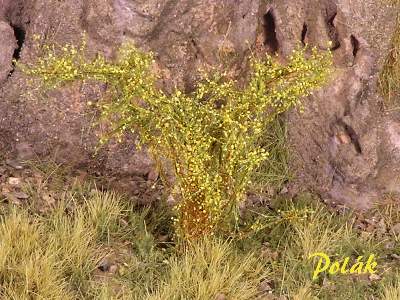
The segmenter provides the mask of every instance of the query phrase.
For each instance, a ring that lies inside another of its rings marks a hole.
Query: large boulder
[[[307,43],[326,51],[327,43],[331,39],[334,56],[335,70],[329,85],[305,100],[305,113],[294,111],[288,114],[290,140],[293,150],[292,164],[297,176],[292,185],[293,190],[311,188],[333,202],[364,208],[379,200],[383,193],[399,191],[398,178],[400,139],[400,124],[396,113],[387,114],[382,111],[381,98],[377,90],[377,78],[390,44],[390,40],[395,28],[396,9],[375,0],[272,0],[248,0],[244,1],[218,0],[67,0],[63,1],[41,0],[4,1],[0,11],[0,46],[0,79],[6,76],[1,84],[0,101],[0,151],[13,155],[23,145],[41,157],[50,156],[58,161],[73,165],[123,175],[154,177],[152,162],[145,153],[134,150],[133,136],[124,144],[110,144],[94,155],[98,131],[90,126],[97,114],[85,104],[89,101],[98,99],[105,90],[102,85],[77,84],[46,93],[26,89],[26,78],[17,70],[13,73],[11,61],[13,55],[23,62],[30,62],[36,59],[40,52],[35,44],[35,34],[40,36],[39,43],[80,43],[83,31],[87,33],[89,48],[92,52],[100,51],[112,59],[122,41],[131,40],[142,49],[154,52],[164,89],[168,91],[176,86],[190,91],[199,77],[199,70],[225,66],[234,75],[240,75],[246,71],[246,59],[252,51],[267,52],[285,57],[300,43]]]

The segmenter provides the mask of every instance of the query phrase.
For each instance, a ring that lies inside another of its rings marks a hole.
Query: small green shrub
[[[131,45],[122,46],[116,61],[108,62],[101,54],[92,60],[86,58],[84,47],[78,48],[67,44],[57,55],[55,47],[46,47],[44,55],[32,66],[20,66],[26,74],[40,77],[47,87],[54,88],[64,83],[80,80],[93,80],[107,83],[108,91],[99,105],[102,113],[102,119],[109,124],[110,132],[102,139],[103,143],[110,137],[121,137],[125,131],[136,132],[140,138],[139,146],[145,145],[159,166],[162,175],[168,166],[172,167],[176,180],[170,192],[178,201],[175,223],[178,235],[188,239],[214,233],[237,220],[237,206],[244,198],[254,171],[264,160],[268,159],[268,152],[258,144],[265,127],[276,119],[278,115],[300,104],[300,97],[308,95],[326,80],[331,66],[331,53],[321,54],[313,49],[307,59],[305,49],[299,49],[293,52],[286,65],[281,65],[268,55],[262,59],[252,58],[248,84],[244,87],[240,87],[237,82],[220,74],[206,77],[191,94],[185,94],[177,89],[171,94],[166,94],[155,87],[156,78],[152,71],[153,58],[151,54],[142,52]]]

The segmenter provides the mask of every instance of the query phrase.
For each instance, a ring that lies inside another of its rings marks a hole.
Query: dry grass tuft
[[[384,67],[381,73],[379,83],[381,92],[385,98],[385,105],[388,107],[398,106],[399,102],[400,80],[400,26],[396,31],[393,37],[392,42],[392,47],[385,61]]]
[[[379,80],[379,87],[381,92],[384,97],[385,101],[385,106],[392,109],[398,107],[400,99],[399,97],[400,85],[400,16],[398,16],[397,21],[397,27],[392,38],[392,46],[388,54],[384,63],[384,66],[381,72]],[[400,5],[400,0],[389,0],[389,3],[393,5]]]
[[[98,263],[104,255],[100,242],[104,235],[117,226],[117,219],[123,207],[114,194],[93,191],[88,199],[83,197],[84,205],[78,206],[71,206],[74,202],[79,203],[72,193],[58,204],[52,212],[46,215],[28,214],[25,209],[10,208],[8,213],[1,217],[0,238],[0,276],[2,283],[0,290],[0,295],[8,299],[69,299],[80,298],[90,292],[90,278]]]
[[[398,278],[396,282],[388,284],[383,285],[383,288],[381,294],[381,298],[379,299],[386,300],[396,300],[400,299],[400,278]]]
[[[389,257],[393,254],[400,255],[400,240],[398,234],[392,230],[400,221],[400,213],[395,202],[389,202],[364,216],[377,226],[361,232],[355,229],[352,215],[343,216],[329,210],[310,195],[304,195],[291,200],[280,196],[270,203],[270,207],[257,208],[255,220],[246,215],[242,221],[248,226],[237,230],[253,229],[244,235],[226,234],[224,238],[218,237],[201,239],[192,243],[171,240],[172,224],[170,213],[166,207],[135,211],[127,200],[111,192],[101,192],[86,184],[69,187],[62,187],[64,191],[50,210],[37,214],[32,206],[16,208],[2,203],[0,212],[0,299],[126,299],[149,300],[174,299],[197,300],[222,298],[231,299],[261,299],[272,292],[271,299],[332,299],[332,295],[339,299],[399,299],[399,277],[396,272],[397,262]],[[378,274],[383,279],[376,281],[343,275],[321,274],[318,280],[311,280],[315,262],[307,258],[313,252],[325,252],[333,259],[341,260],[347,255],[353,259],[375,253],[378,257]],[[115,272],[100,271],[98,267],[105,257],[111,257]],[[35,194],[35,186],[31,185],[30,194]]]
[[[259,292],[258,287],[260,283],[267,275],[267,270],[255,255],[251,253],[245,256],[241,256],[236,253],[233,245],[226,242],[206,239],[188,246],[182,256],[171,259],[170,264],[170,269],[168,278],[157,292],[148,299],[196,299],[200,300],[205,299],[215,299],[218,294],[223,294],[228,299],[235,299],[240,300],[251,299],[255,299]]]

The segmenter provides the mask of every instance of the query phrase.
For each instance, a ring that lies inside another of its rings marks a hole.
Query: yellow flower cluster
[[[239,88],[236,82],[221,75],[217,75],[204,79],[193,93],[185,94],[178,90],[169,96],[155,87],[155,77],[150,70],[154,59],[151,54],[141,52],[132,45],[124,45],[121,49],[118,59],[112,62],[108,61],[101,55],[92,60],[88,60],[85,55],[84,47],[77,48],[69,45],[62,48],[58,55],[53,47],[47,47],[47,53],[35,65],[21,66],[26,74],[42,78],[43,82],[53,88],[70,81],[79,80],[95,80],[106,83],[108,87],[107,95],[99,105],[103,119],[110,124],[110,133],[103,141],[110,137],[120,137],[127,130],[136,132],[158,162],[166,161],[174,167],[176,180],[173,190],[178,194],[180,201],[176,208],[176,217],[175,222],[178,234],[185,238],[193,238],[207,234],[213,234],[236,219],[239,202],[243,200],[253,172],[263,160],[268,159],[268,153],[257,145],[256,141],[260,138],[264,127],[277,115],[300,103],[300,97],[308,95],[325,81],[329,72],[331,59],[330,53],[320,54],[313,49],[307,59],[305,49],[299,49],[292,54],[287,65],[280,65],[267,55],[264,59],[251,59],[252,72],[247,87]]]

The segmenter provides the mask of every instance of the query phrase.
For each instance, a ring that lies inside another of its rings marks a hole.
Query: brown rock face
[[[374,202],[381,200],[383,192],[399,192],[398,178],[398,156],[397,132],[393,126],[397,127],[396,115],[382,113],[382,101],[377,90],[377,81],[382,62],[387,53],[395,22],[395,11],[374,1],[318,1],[305,1],[303,6],[303,16],[293,16],[281,1],[278,8],[282,24],[290,18],[304,19],[302,37],[307,41],[322,48],[328,39],[332,40],[334,57],[336,70],[329,85],[315,94],[307,103],[304,114],[291,113],[290,118],[290,134],[297,158],[299,179],[298,184],[313,187],[334,202],[358,208],[367,208]],[[283,38],[286,43],[291,44],[286,33]],[[300,35],[301,29],[298,24],[296,35]]]
[[[298,43],[306,43],[326,50],[327,42],[331,39],[335,62],[335,70],[330,84],[305,101],[305,112],[301,114],[294,111],[289,114],[290,139],[294,150],[293,165],[298,175],[293,188],[311,188],[333,201],[359,208],[367,207],[385,192],[399,191],[398,176],[400,149],[400,124],[397,114],[384,114],[381,110],[381,99],[376,90],[378,74],[390,43],[395,24],[396,10],[374,0],[276,0],[272,1],[256,0],[237,1],[227,0],[67,0],[63,1],[47,0],[0,0],[0,152],[18,155],[24,148],[41,156],[51,155],[59,161],[78,166],[104,170],[108,172],[145,177],[152,173],[152,163],[144,153],[135,151],[132,141],[122,145],[110,144],[92,159],[97,140],[96,133],[90,125],[97,114],[87,107],[86,101],[98,99],[104,90],[103,86],[74,84],[74,86],[43,94],[27,95],[22,74],[12,69],[11,57],[27,62],[34,60],[39,54],[33,42],[35,33],[41,36],[41,43],[79,43],[82,31],[87,31],[90,49],[94,52],[101,51],[111,58],[123,40],[131,40],[142,49],[154,51],[163,79],[162,85],[167,91],[177,86],[190,91],[196,82],[200,68],[224,66],[237,76],[245,71],[246,58],[251,48],[287,56]]]
[[[0,82],[4,82],[7,78],[9,74],[12,69],[12,63],[11,63],[15,49],[16,49],[17,44],[15,40],[14,32],[11,26],[4,21],[0,21],[0,78]]]

